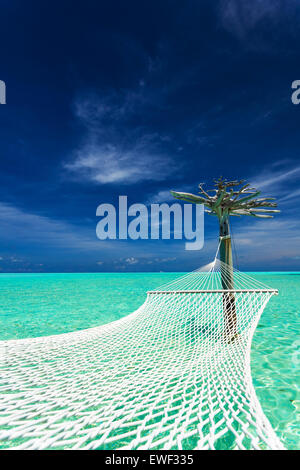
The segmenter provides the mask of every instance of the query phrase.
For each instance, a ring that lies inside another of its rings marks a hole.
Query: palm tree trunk
[[[224,222],[220,224],[220,250],[221,272],[221,276],[222,288],[225,290],[234,290],[233,264],[232,255],[231,239],[230,235],[228,217]],[[225,292],[223,295],[223,306],[225,330],[225,336],[229,341],[235,337],[237,333],[237,320],[234,292]]]

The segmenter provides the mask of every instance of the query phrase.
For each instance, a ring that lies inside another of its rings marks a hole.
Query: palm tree
[[[171,191],[171,194],[177,199],[197,204],[203,204],[209,214],[218,216],[219,225],[220,247],[221,274],[222,288],[227,292],[223,294],[223,306],[225,325],[225,334],[230,336],[230,340],[237,335],[237,322],[234,295],[234,283],[231,239],[229,225],[229,216],[241,216],[245,215],[260,218],[273,218],[272,214],[280,211],[274,209],[277,205],[274,198],[259,198],[260,191],[250,187],[250,184],[245,184],[245,180],[235,181],[227,181],[221,177],[217,180],[214,180],[214,189],[205,191],[203,188],[203,183],[199,184],[200,191],[198,195],[182,192]]]

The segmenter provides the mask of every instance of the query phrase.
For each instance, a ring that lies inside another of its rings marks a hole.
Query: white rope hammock
[[[266,304],[276,291],[239,272],[234,273],[234,291],[222,290],[219,261],[215,260],[204,272],[196,271],[149,293],[145,302],[137,311],[126,317],[106,325],[72,333],[31,339],[4,341],[0,343],[1,371],[0,442],[1,448],[28,449],[282,449],[283,447],[262,410],[253,388],[250,370],[250,354],[251,340],[257,323]],[[233,299],[237,321],[237,333],[233,339],[224,334],[224,305]]]

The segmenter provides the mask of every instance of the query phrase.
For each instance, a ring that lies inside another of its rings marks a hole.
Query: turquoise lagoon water
[[[0,274],[0,340],[6,340],[64,333],[96,326],[110,322],[130,313],[139,307],[145,300],[146,292],[177,277],[180,273],[132,273],[128,274],[114,273],[86,273],[82,274]],[[255,387],[263,409],[287,449],[300,449],[300,437],[299,415],[300,407],[299,382],[300,348],[299,330],[300,298],[300,273],[253,273],[257,279],[279,290],[280,295],[271,299],[261,318],[253,339],[251,368]]]

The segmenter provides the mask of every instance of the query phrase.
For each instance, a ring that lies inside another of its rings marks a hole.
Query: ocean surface
[[[146,291],[177,278],[181,273],[106,273],[60,274],[0,274],[0,340],[34,337],[64,333],[96,326],[121,318],[138,308],[146,299]],[[284,445],[289,449],[300,449],[300,437],[299,414],[300,408],[299,377],[300,361],[300,273],[291,272],[273,273],[250,273],[253,277],[266,284],[279,290],[279,295],[271,299],[261,318],[253,339],[251,368],[255,388],[263,409]]]

